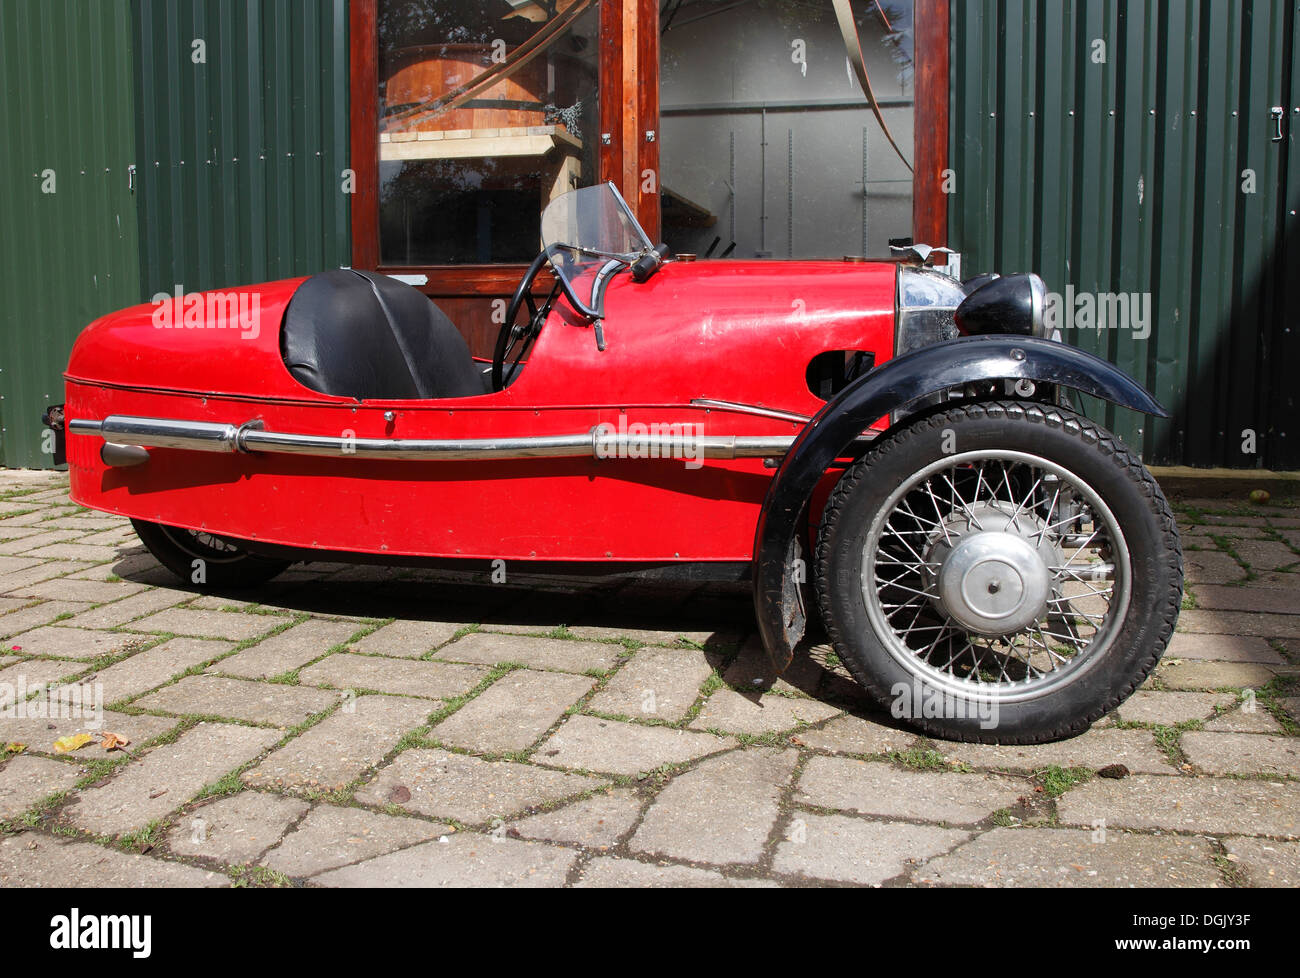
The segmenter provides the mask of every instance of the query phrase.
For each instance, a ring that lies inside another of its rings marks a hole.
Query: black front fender
[[[759,520],[754,547],[753,580],[755,606],[763,642],[777,674],[787,668],[806,625],[796,588],[791,586],[790,555],[796,551],[799,526],[813,492],[833,462],[850,454],[853,442],[876,421],[927,396],[979,381],[1024,379],[1073,389],[1145,414],[1167,418],[1167,412],[1145,389],[1115,366],[1087,352],[1056,342],[1020,336],[969,337],[930,346],[889,362],[848,387],[812,419],[791,448],[770,485]]]

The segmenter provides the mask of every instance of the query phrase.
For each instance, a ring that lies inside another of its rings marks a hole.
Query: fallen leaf
[[[1097,771],[1098,777],[1110,779],[1121,779],[1129,776],[1131,772],[1125,765],[1117,763],[1102,768]]]
[[[104,750],[109,751],[124,748],[130,744],[130,740],[110,732],[106,732],[101,735],[102,739],[100,745]]]
[[[27,749],[27,745],[19,742],[10,742],[5,745],[4,751],[8,753],[15,754],[22,753]]]
[[[54,742],[54,749],[56,753],[67,753],[76,751],[91,743],[94,739],[91,735],[82,733],[82,734],[71,735],[59,738]]]
[[[411,793],[409,789],[402,785],[397,785],[391,790],[389,799],[391,803],[403,804],[411,800]]]

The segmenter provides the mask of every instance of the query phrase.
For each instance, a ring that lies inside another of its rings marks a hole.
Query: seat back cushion
[[[287,367],[300,384],[322,393],[358,399],[428,399],[466,397],[485,393],[486,386],[463,337],[447,317],[419,291],[385,275],[340,268],[313,276],[298,288],[288,306],[281,329],[281,351]]]

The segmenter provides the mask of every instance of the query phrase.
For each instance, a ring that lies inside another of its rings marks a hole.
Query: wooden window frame
[[[659,157],[659,0],[597,0],[602,42],[599,66],[600,115],[599,178],[618,185],[652,238],[660,239]],[[380,265],[378,115],[378,0],[350,0],[350,157],[356,185],[351,204],[353,267],[429,278],[422,290],[432,296],[498,296],[511,294],[526,269],[524,265],[388,266]],[[915,0],[914,28],[917,63],[916,103],[918,114],[924,110],[927,124],[915,126],[913,238],[937,246],[947,244],[948,198],[942,191],[943,173],[948,164],[950,0]]]

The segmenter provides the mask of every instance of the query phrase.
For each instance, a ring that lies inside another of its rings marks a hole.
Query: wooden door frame
[[[659,186],[659,0],[597,0],[602,42],[599,66],[601,118],[598,153],[600,177],[619,186],[651,236],[658,241],[661,221]],[[380,265],[379,204],[377,0],[349,0],[350,87],[350,158],[356,184],[351,203],[353,267],[429,276],[429,284],[422,290],[431,295],[492,296],[512,293],[525,267],[501,264],[424,267],[388,267]],[[948,198],[942,191],[943,173],[948,167],[950,0],[915,0],[916,112],[925,114],[926,125],[915,125],[913,238],[937,246],[947,244]]]

